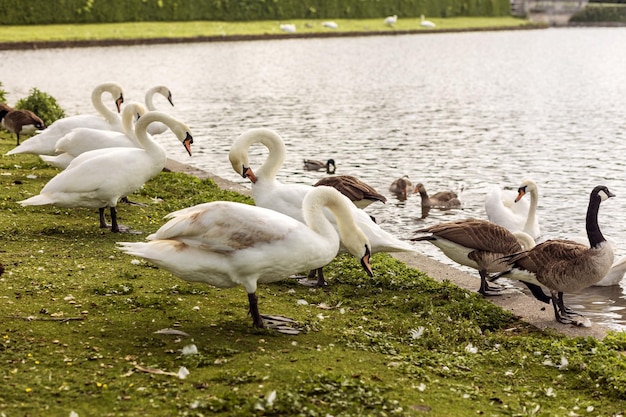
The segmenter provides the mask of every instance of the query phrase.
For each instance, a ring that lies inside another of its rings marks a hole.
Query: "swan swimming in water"
[[[48,204],[60,207],[76,207],[99,208],[100,227],[107,227],[104,217],[104,210],[109,206],[112,220],[111,231],[116,232],[122,231],[117,222],[116,206],[119,199],[137,190],[146,182],[160,173],[165,166],[167,158],[165,149],[150,137],[146,131],[149,124],[155,121],[161,121],[169,127],[183,144],[190,155],[193,141],[189,128],[183,123],[165,113],[155,111],[144,114],[137,123],[135,129],[136,135],[141,148],[104,148],[83,153],[74,159],[65,170],[56,175],[43,187],[40,194],[19,202],[23,206]]]
[[[506,228],[511,231],[522,231],[528,234],[536,240],[540,237],[541,233],[536,212],[538,203],[538,189],[537,184],[533,181],[528,179],[523,181],[516,192],[509,190],[502,190],[496,186],[491,187],[486,196],[485,201],[485,209],[489,220]],[[526,194],[530,194],[530,202],[523,198]]]
[[[255,128],[247,131],[242,134],[234,141],[229,153],[229,159],[234,170],[237,174],[252,181],[252,196],[257,206],[268,208],[283,213],[303,223],[302,202],[307,193],[315,187],[310,185],[298,184],[284,184],[275,178],[285,159],[285,146],[281,137],[274,131],[264,128]],[[382,252],[415,251],[414,247],[408,243],[401,241],[385,231],[378,225],[362,210],[352,204],[352,211],[357,225],[367,237],[370,242],[372,253]],[[251,168],[248,159],[248,150],[251,145],[260,143],[270,151],[267,158],[255,173]],[[326,285],[323,276],[318,275],[318,285]],[[329,220],[334,221],[331,215]]]
[[[114,130],[119,132],[123,132],[120,118],[118,114],[112,111],[105,106],[102,100],[103,93],[107,92],[111,94],[115,101],[117,111],[119,114],[123,98],[123,94],[121,86],[112,82],[98,85],[93,91],[91,97],[92,103],[101,116],[89,114],[85,114],[70,116],[57,120],[40,133],[32,137],[10,151],[5,155],[10,155],[22,153],[41,155],[55,155],[56,144],[58,140],[73,129],[80,127],[86,127],[105,130]]]
[[[204,282],[217,287],[228,288],[243,285],[248,295],[249,307],[254,327],[261,328],[270,327],[284,333],[292,334],[298,331],[283,324],[292,320],[273,316],[267,322],[259,312],[256,292],[258,283],[269,283],[285,279],[291,274],[306,270],[321,268],[336,256],[341,240],[349,252],[358,258],[369,276],[374,276],[369,262],[371,250],[366,236],[359,230],[354,221],[352,203],[335,189],[328,187],[311,188],[302,203],[304,223],[270,209],[233,202],[220,201],[201,204],[172,213],[167,216],[170,220],[154,234],[148,236],[148,242],[118,242],[119,249],[131,255],[142,257],[187,281]],[[323,212],[324,207],[331,210],[336,219],[339,236]]]

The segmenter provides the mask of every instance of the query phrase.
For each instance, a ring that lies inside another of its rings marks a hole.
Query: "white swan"
[[[39,155],[40,158],[47,163],[60,169],[65,169],[74,158],[83,153],[97,149],[119,147],[141,147],[136,138],[135,132],[134,121],[147,112],[143,104],[136,102],[131,102],[124,106],[122,113],[122,124],[124,133],[120,133],[115,131],[87,128],[75,128],[57,141],[56,150],[57,155]],[[158,123],[167,127],[167,126],[160,122],[153,122],[148,127],[148,131],[152,125]]]
[[[230,149],[229,156],[232,167],[239,175],[252,181],[252,196],[257,206],[268,208],[283,213],[300,221],[304,221],[302,210],[302,202],[306,194],[315,187],[310,185],[296,184],[284,184],[276,179],[276,174],[283,164],[285,157],[285,146],[281,137],[275,132],[269,129],[261,128],[247,130],[236,139]],[[362,210],[352,204],[351,209],[357,225],[367,237],[371,244],[372,253],[381,252],[414,251],[414,247],[408,243],[399,240],[384,230],[378,225]],[[255,174],[250,167],[248,159],[248,150],[250,146],[257,143],[261,144],[270,150],[267,158]],[[323,277],[319,277],[318,285],[323,285]],[[331,215],[329,220],[334,221]]]
[[[167,99],[171,106],[174,106],[172,94],[169,88],[163,85],[159,85],[149,89],[146,93],[145,98],[145,102],[147,109],[151,111],[158,110],[153,102],[154,96],[155,94],[159,94]],[[156,135],[164,133],[168,129],[166,125],[162,123],[158,122],[153,122],[148,128],[148,133],[152,135]]]
[[[295,24],[280,24],[280,26],[279,26],[282,31],[289,33],[294,33],[296,32],[296,28]]]
[[[157,175],[165,166],[167,158],[164,148],[148,136],[146,131],[149,124],[155,121],[160,121],[166,124],[183,143],[191,156],[190,144],[194,142],[188,127],[183,123],[164,113],[155,111],[146,113],[136,124],[135,133],[142,148],[111,148],[99,149],[83,153],[74,159],[66,169],[54,177],[45,185],[40,194],[19,202],[22,206],[50,204],[61,207],[79,207],[98,208],[100,215],[100,227],[107,227],[104,217],[104,209],[110,207],[112,221],[111,231],[120,232],[116,214],[116,206],[119,199],[137,190],[146,182]]]
[[[332,261],[338,251],[340,238],[323,213],[324,206],[333,212],[336,218],[341,239],[350,252],[361,261],[363,267],[369,276],[374,276],[369,262],[370,252],[368,240],[355,224],[352,215],[352,203],[337,191],[329,187],[318,187],[311,190],[302,202],[305,224],[276,211],[235,202],[220,201],[201,204],[172,213],[167,216],[170,220],[154,234],[148,236],[149,242],[118,242],[119,248],[126,253],[144,258],[185,280],[195,282],[204,282],[217,287],[226,288],[242,285],[248,294],[249,306],[254,326],[258,328],[271,327],[287,331],[291,330],[265,322],[259,312],[256,293],[258,283],[268,283],[286,279],[293,273],[322,267]]]
[[[486,196],[485,201],[485,209],[489,220],[506,228],[511,231],[522,231],[528,234],[536,240],[540,237],[541,233],[536,213],[538,202],[538,188],[535,182],[531,180],[524,180],[516,192],[508,190],[501,190],[498,186],[491,187]],[[530,202],[521,198],[528,193],[530,194]]]
[[[434,23],[431,21],[426,20],[424,15],[422,13],[421,18],[420,26],[424,27],[432,28],[436,27],[435,23]]]
[[[395,25],[397,22],[397,15],[393,15],[391,16],[387,16],[384,21],[385,25],[390,26],[390,27]]]
[[[56,141],[76,127],[88,127],[97,129],[123,131],[119,115],[106,107],[103,103],[102,98],[102,94],[106,92],[110,93],[115,101],[116,106],[118,113],[123,100],[123,94],[121,86],[113,82],[101,84],[94,89],[91,96],[92,103],[101,116],[88,114],[70,116],[57,120],[40,133],[32,137],[10,151],[6,155],[18,154],[23,153],[41,155],[55,155]]]

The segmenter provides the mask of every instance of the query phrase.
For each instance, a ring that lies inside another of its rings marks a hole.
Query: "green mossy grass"
[[[98,24],[0,26],[0,42],[59,41],[68,41],[118,39],[181,38],[245,35],[275,35],[284,34],[278,26],[283,23],[292,23],[296,25],[298,34],[357,32],[427,30],[420,26],[420,18],[399,18],[396,25],[389,27],[384,24],[384,18],[355,20],[342,19],[334,20],[338,25],[338,29],[329,29],[322,26],[324,20],[262,21],[238,22],[205,21],[185,22],[141,22]],[[457,18],[431,18],[437,25],[437,30],[471,30],[493,28],[541,27],[526,20],[512,17],[459,17]]]
[[[115,248],[115,241],[142,240],[164,223],[165,213],[198,203],[221,199],[252,203],[248,197],[218,189],[212,180],[200,180],[185,174],[163,172],[130,198],[147,206],[119,205],[120,221],[142,234],[116,234],[98,228],[97,210],[20,206],[16,202],[36,193],[58,172],[30,154],[1,157],[1,261],[6,270],[0,278],[0,361],[1,365],[0,416],[69,416],[71,411],[83,416],[433,416],[612,416],[626,412],[626,336],[612,333],[602,341],[591,338],[570,338],[554,333],[540,332],[475,294],[445,282],[441,283],[383,253],[373,256],[374,278],[368,278],[353,257],[340,256],[324,269],[330,284],[326,289],[309,289],[289,280],[259,287],[260,311],[293,317],[307,331],[292,337],[253,328],[247,312],[247,298],[243,288],[217,289],[206,285],[187,283],[148,263],[123,254]],[[0,153],[4,154],[15,145],[14,138],[0,132]],[[154,333],[166,328],[183,331],[190,336]],[[182,355],[183,346],[196,344],[198,354]],[[175,375],[184,366],[191,372],[184,380]]]

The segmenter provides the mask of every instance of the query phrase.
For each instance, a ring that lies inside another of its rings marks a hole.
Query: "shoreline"
[[[380,36],[392,36],[422,34],[456,33],[475,32],[522,30],[530,30],[547,29],[547,25],[530,23],[523,26],[514,26],[447,29],[422,29],[374,31],[361,31],[302,33],[261,34],[255,35],[221,35],[186,37],[159,37],[155,38],[79,40],[45,41],[26,41],[6,42],[0,41],[0,50],[30,50],[64,48],[77,48],[121,46],[149,45],[191,43],[214,42],[226,42],[295,39],[324,38],[353,37]]]
[[[601,340],[606,336],[609,329],[598,323],[592,322],[592,327],[577,327],[561,324],[555,321],[553,310],[551,304],[545,304],[517,290],[507,290],[502,296],[492,297],[487,297],[488,301],[510,312],[524,321],[542,330],[553,330],[568,337],[593,337]],[[470,274],[442,263],[417,252],[390,253],[395,258],[409,266],[418,269],[438,281],[449,281],[458,286],[469,291],[475,292],[479,282],[478,276]],[[250,189],[239,184],[220,177],[212,173],[175,160],[168,159],[166,169],[176,172],[182,172],[202,179],[211,178],[220,188],[241,193],[250,196]]]

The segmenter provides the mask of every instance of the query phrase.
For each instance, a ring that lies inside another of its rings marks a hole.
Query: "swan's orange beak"
[[[362,266],[365,270],[368,275],[368,276],[373,277],[373,273],[372,268],[370,264],[370,259],[371,253],[368,247],[366,245],[366,251],[365,255],[361,258],[361,264]]]
[[[183,144],[189,155],[190,156],[192,155],[191,146],[192,143],[193,145],[193,138],[188,131],[186,137],[183,141]]]
[[[120,94],[120,95],[116,100],[115,102],[118,113],[120,113],[121,109],[121,106],[124,101],[123,96],[123,94]]]
[[[256,183],[257,179],[257,178],[250,167],[247,167],[243,166],[242,177],[244,178],[248,178],[252,183]]]
[[[523,196],[524,196],[526,192],[526,188],[524,187],[520,187],[518,190],[518,195],[515,200],[516,203],[521,200]]]

